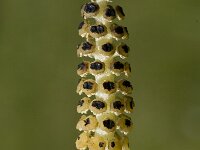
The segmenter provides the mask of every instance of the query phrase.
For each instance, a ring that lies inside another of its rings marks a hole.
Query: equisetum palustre
[[[130,131],[133,125],[131,118],[128,115],[132,113],[135,105],[132,97],[131,96],[133,89],[131,82],[127,80],[127,79],[131,72],[131,68],[129,63],[126,60],[129,50],[129,46],[123,42],[124,39],[128,39],[128,32],[127,27],[122,26],[115,23],[118,20],[123,20],[125,16],[124,12],[121,6],[112,6],[111,0],[94,0],[84,4],[81,9],[81,14],[84,19],[80,24],[78,28],[80,37],[82,37],[86,40],[77,46],[77,53],[78,57],[83,57],[86,59],[78,65],[77,74],[81,77],[77,87],[77,94],[86,96],[79,101],[76,111],[82,115],[76,126],[77,129],[82,132],[76,140],[76,148],[79,150],[130,150],[129,141],[127,135]]]

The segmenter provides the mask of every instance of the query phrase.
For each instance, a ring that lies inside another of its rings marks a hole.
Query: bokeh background
[[[74,142],[78,134],[75,128],[76,123],[80,116],[76,111],[76,105],[80,97],[75,92],[77,82],[79,78],[76,74],[76,66],[81,60],[76,57],[76,45],[83,40],[78,36],[77,27],[82,18],[80,16],[80,5],[87,1],[77,0],[0,0],[0,150],[75,150]],[[135,128],[130,135],[131,147],[136,150],[200,150],[200,114],[200,0],[128,0],[124,1],[120,0],[113,0],[117,3],[123,6],[127,15],[127,19],[121,23],[129,27],[130,39],[126,42],[131,46],[131,51],[129,59],[133,68],[133,74],[131,78],[135,86],[134,93],[136,104],[136,110],[132,117],[134,118]]]

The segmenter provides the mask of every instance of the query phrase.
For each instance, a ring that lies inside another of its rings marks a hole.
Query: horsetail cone
[[[77,53],[78,57],[85,57],[85,60],[78,65],[77,73],[81,78],[78,83],[77,89],[77,93],[84,96],[79,102],[76,111],[82,115],[76,126],[77,129],[82,132],[76,140],[76,145],[77,149],[82,150],[86,149],[93,150],[130,150],[129,145],[129,141],[127,135],[130,131],[133,125],[131,118],[129,116],[133,111],[135,105],[132,97],[131,96],[133,89],[131,82],[127,79],[131,72],[130,64],[126,61],[129,51],[129,46],[122,41],[128,38],[128,32],[127,28],[114,22],[116,20],[124,20],[125,15],[121,6],[112,6],[111,0],[94,0],[83,5],[81,9],[81,14],[84,19],[80,24],[78,28],[80,37],[82,37],[86,40],[77,46]]]

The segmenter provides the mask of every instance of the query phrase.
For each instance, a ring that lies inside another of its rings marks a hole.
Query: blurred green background
[[[80,97],[75,92],[77,81],[79,78],[76,74],[76,66],[81,60],[76,57],[76,45],[82,41],[77,32],[77,26],[82,19],[80,16],[80,5],[87,1],[77,0],[0,0],[0,150],[75,150],[74,142],[78,134],[75,128],[76,122],[80,116],[76,112],[76,105]],[[131,78],[135,85],[134,93],[136,104],[136,112],[132,115],[136,127],[130,135],[132,150],[200,150],[200,1],[196,0],[115,0],[115,2],[123,6],[127,15],[127,19],[121,23],[129,27],[130,39],[126,42],[131,46],[131,51],[129,59],[133,68],[133,74]]]

